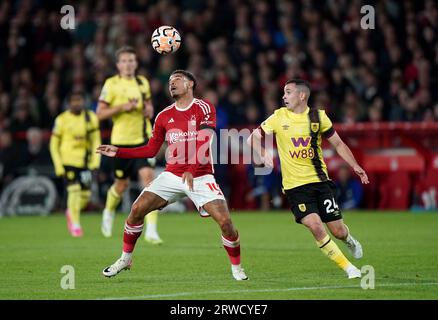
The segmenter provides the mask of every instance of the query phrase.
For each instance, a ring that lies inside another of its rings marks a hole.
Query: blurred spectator
[[[424,1],[414,6],[408,1],[379,5],[376,22],[381,33],[360,30],[360,7],[357,1],[338,3],[334,1],[320,3],[315,0],[301,0],[294,2],[283,0],[244,3],[214,0],[206,2],[187,1],[180,3],[137,0],[128,2],[118,1],[111,5],[107,1],[83,2],[76,6],[76,28],[72,33],[59,27],[60,18],[58,8],[45,2],[30,1],[20,6],[2,5],[0,11],[0,31],[6,41],[0,45],[0,83],[9,93],[8,104],[14,108],[8,110],[0,100],[0,124],[14,131],[37,125],[50,129],[55,112],[60,112],[59,103],[72,88],[81,88],[96,97],[95,88],[101,87],[104,79],[115,72],[111,63],[115,50],[123,44],[132,44],[138,51],[140,67],[151,79],[159,110],[170,102],[166,86],[169,73],[176,68],[188,68],[198,76],[201,96],[204,88],[211,88],[217,92],[219,103],[229,119],[229,125],[244,125],[249,118],[245,108],[250,104],[255,104],[262,119],[281,104],[281,88],[287,78],[300,77],[307,79],[313,86],[317,103],[321,103],[337,121],[348,122],[387,120],[417,121],[430,116],[438,95],[432,88],[438,84],[438,54],[436,17],[437,5],[435,1]],[[158,56],[152,49],[147,40],[153,29],[165,23],[170,23],[178,28],[184,39],[179,53],[168,56]],[[376,97],[383,99],[383,109],[374,106]]]
[[[365,116],[365,121],[374,122],[378,122],[383,121],[383,115],[384,103],[382,98],[378,97],[376,97],[373,101],[370,107],[368,108],[366,118]]]
[[[56,96],[51,96],[46,99],[46,105],[47,109],[43,114],[42,112],[41,125],[42,128],[51,130],[53,127],[56,116],[63,111],[62,110],[60,104],[59,98]]]
[[[5,129],[9,127],[10,125],[10,114],[11,110],[10,103],[10,96],[5,92],[0,94],[0,129]]]
[[[274,158],[274,167],[269,175],[255,175],[254,167],[250,166],[247,166],[248,181],[252,189],[245,195],[246,202],[255,204],[257,208],[264,210],[277,209],[281,207],[282,203],[281,193],[282,179],[280,169],[280,163],[278,155]]]
[[[37,125],[37,121],[33,118],[30,112],[30,106],[26,100],[20,100],[16,102],[14,109],[14,113],[13,111],[10,127],[14,133],[22,133],[26,132],[29,128]]]
[[[23,173],[29,172],[30,170],[34,170],[38,173],[43,174],[49,173],[52,168],[52,164],[48,146],[44,141],[43,134],[42,130],[36,127],[32,127],[27,130],[26,141],[27,139],[27,146],[22,157],[23,167]]]
[[[2,188],[13,180],[18,174],[18,169],[22,163],[22,160],[20,148],[17,145],[13,144],[12,135],[9,131],[2,130],[0,133],[0,187]]]
[[[77,12],[77,26],[75,30],[75,37],[79,42],[86,43],[90,42],[93,38],[97,28],[97,25],[93,17],[90,17],[90,9],[88,5],[84,3],[79,5],[79,9]]]
[[[345,210],[354,209],[360,208],[361,203],[363,194],[363,188],[360,182],[353,177],[349,167],[345,165],[340,166],[338,173],[336,184],[338,188],[338,204],[341,210]]]

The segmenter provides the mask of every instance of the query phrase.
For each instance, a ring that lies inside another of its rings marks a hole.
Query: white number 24
[[[339,208],[333,197],[332,199],[328,199],[324,200],[324,204],[326,207],[326,212],[328,213],[332,213],[336,210],[339,210]]]

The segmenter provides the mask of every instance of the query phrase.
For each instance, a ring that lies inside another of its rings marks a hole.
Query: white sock
[[[103,216],[105,217],[110,216],[114,216],[115,212],[110,211],[106,209],[104,209],[103,212]]]
[[[241,268],[241,265],[240,264],[236,265],[233,265],[232,263],[231,268],[232,266],[232,270],[239,269]]]
[[[348,272],[355,270],[359,270],[356,266],[350,263],[346,268],[345,271]]]
[[[145,236],[148,237],[156,237],[158,236],[157,229],[157,224],[153,223],[147,223],[146,228]]]
[[[130,253],[126,252],[122,252],[121,259],[126,260],[130,260],[132,257],[132,252]]]

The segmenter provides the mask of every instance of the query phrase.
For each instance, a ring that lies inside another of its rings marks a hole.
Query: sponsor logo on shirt
[[[178,142],[182,142],[195,140],[198,133],[197,131],[179,131],[177,132],[168,132],[168,142],[171,144]]]

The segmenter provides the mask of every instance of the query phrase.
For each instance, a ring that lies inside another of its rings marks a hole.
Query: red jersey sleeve
[[[116,157],[121,158],[152,158],[157,154],[161,147],[165,139],[166,131],[162,120],[163,116],[158,116],[155,120],[154,129],[153,127],[152,135],[149,140],[147,144],[144,146],[133,148],[118,148],[116,155]]]
[[[200,110],[199,114],[200,120],[200,129],[210,128],[214,130],[216,129],[216,112],[215,108],[209,101],[203,100],[199,100]]]

